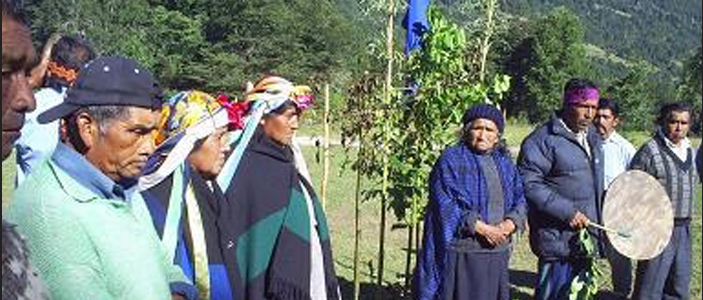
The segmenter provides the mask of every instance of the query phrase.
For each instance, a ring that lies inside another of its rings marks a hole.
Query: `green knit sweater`
[[[31,253],[31,259],[49,288],[52,299],[171,299],[170,283],[187,282],[180,269],[168,261],[150,221],[136,216],[129,204],[121,200],[103,199],[79,183],[50,160],[40,165],[16,192],[7,217],[16,224],[19,232],[24,235]]]

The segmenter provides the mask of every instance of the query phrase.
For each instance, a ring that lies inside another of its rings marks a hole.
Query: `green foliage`
[[[190,80],[192,72],[192,66],[190,62],[194,61],[200,57],[200,51],[206,46],[204,37],[202,33],[202,26],[200,18],[191,18],[178,11],[171,11],[162,6],[158,6],[153,9],[153,15],[150,19],[149,39],[153,46],[154,54],[159,54],[154,57],[155,63],[153,69],[161,81],[170,83],[171,88],[180,89],[197,88],[200,82]]]
[[[84,35],[101,55],[120,55],[134,58],[152,71],[166,89],[183,89],[196,88],[208,91],[236,91],[248,81],[255,81],[267,74],[278,74],[297,82],[312,84],[326,81],[336,85],[344,85],[349,81],[348,69],[357,69],[355,56],[361,55],[367,36],[352,19],[344,16],[338,9],[334,0],[277,0],[255,1],[233,0],[228,1],[204,0],[171,1],[161,0],[108,0],[102,1],[78,0],[34,0],[27,4],[33,19],[32,29],[38,40],[44,40],[54,32]],[[356,7],[345,5],[345,12],[353,11]]]
[[[567,7],[582,19],[585,30],[585,42],[599,46],[606,51],[626,60],[637,59],[646,60],[664,73],[663,77],[669,80],[678,75],[679,66],[677,62],[690,50],[701,46],[701,26],[703,2],[696,0],[672,0],[668,1],[646,0],[633,1],[629,0],[588,1],[576,0],[510,0],[502,2],[505,9],[510,14],[531,18],[546,13],[559,6]],[[618,68],[618,63],[598,62],[608,68]],[[624,75],[612,73],[616,76]]]
[[[508,78],[497,76],[492,86],[472,81],[467,66],[465,51],[468,47],[465,32],[458,25],[447,20],[438,9],[433,7],[429,11],[428,16],[431,28],[423,39],[423,51],[413,53],[407,63],[407,75],[417,86],[417,92],[396,110],[400,113],[398,128],[402,128],[392,137],[391,166],[391,187],[392,203],[397,217],[404,219],[406,224],[414,225],[421,219],[424,205],[427,198],[427,184],[430,170],[445,147],[457,140],[458,125],[464,112],[473,104],[482,103],[500,102],[502,95],[508,88]]]
[[[508,46],[508,40],[504,37],[510,33],[512,17],[501,10],[501,1],[497,0],[447,0],[443,1],[439,0],[437,4],[439,8],[446,12],[447,19],[459,25],[467,34],[468,40],[466,52],[468,61],[467,64],[469,70],[473,77],[480,79],[481,65],[483,50],[487,51],[487,61],[485,78],[491,78],[500,73],[499,66],[490,62],[500,59],[500,56],[506,54],[499,50]]]
[[[103,0],[27,0],[35,40],[44,41],[54,32],[84,35],[102,55],[121,55],[135,58],[155,74],[164,88],[171,90],[195,88],[213,92],[238,92],[247,81],[255,81],[264,75],[273,73],[315,86],[323,82],[331,83],[334,105],[341,106],[353,77],[373,68],[374,58],[369,58],[369,42],[381,38],[386,0],[266,0],[258,1],[236,0]],[[436,4],[447,12],[448,19],[465,31],[466,48],[459,55],[471,78],[478,78],[477,64],[483,58],[481,49],[490,48],[485,78],[494,78],[504,72],[513,78],[511,94],[501,106],[510,116],[527,117],[534,122],[540,121],[557,106],[561,87],[568,77],[589,75],[604,86],[614,86],[643,60],[655,67],[647,79],[656,102],[684,98],[700,108],[700,93],[691,64],[694,60],[681,58],[691,50],[700,48],[700,39],[688,32],[700,32],[700,13],[700,1],[684,0],[655,3],[651,0],[638,1],[635,6],[627,0],[613,0],[596,3],[572,0],[544,1],[529,0],[497,1],[507,12],[496,11],[493,37],[489,43],[482,43],[487,24],[484,14],[486,0],[437,0]],[[396,1],[399,20],[404,10],[404,1]],[[561,3],[575,13],[561,9],[553,10]],[[396,32],[400,37],[404,32],[397,21]],[[343,116],[333,111],[334,120]],[[674,83],[672,73],[681,78]],[[403,44],[399,37],[394,44]]]
[[[603,95],[613,99],[620,105],[622,121],[620,127],[626,131],[649,131],[652,127],[660,105],[662,103],[678,100],[690,103],[694,108],[694,121],[699,119],[701,108],[701,73],[701,52],[700,47],[697,53],[687,59],[684,70],[675,93],[672,82],[663,80],[656,71],[656,67],[644,61],[638,61],[629,66],[625,75],[610,82]],[[700,122],[695,121],[692,126],[695,131],[700,132]]]
[[[656,104],[658,100],[655,93],[655,88],[651,83],[650,79],[654,69],[652,66],[642,61],[630,67],[626,76],[612,82],[602,95],[611,98],[619,104],[621,114],[620,118],[622,121],[619,127],[625,131],[638,130],[643,130],[651,128],[657,108]]]
[[[191,18],[178,11],[171,11],[162,6],[152,6],[145,0],[111,0],[100,2],[84,0],[71,1],[65,0],[55,1],[36,1],[30,4],[33,14],[33,29],[40,40],[54,32],[84,36],[101,55],[118,55],[134,58],[151,70],[166,88],[180,88],[189,75],[191,67],[204,43],[200,18]]]
[[[696,53],[687,59],[680,85],[680,97],[683,99],[700,99],[703,82],[703,70],[702,66],[703,60],[703,48],[699,47]],[[697,104],[701,104],[699,100]]]
[[[134,58],[151,69],[155,63],[155,54],[149,40],[148,30],[150,17],[149,5],[146,0],[108,0],[99,2],[87,0],[64,0],[48,1],[36,0],[28,3],[28,8],[32,14],[34,36],[44,41],[51,33],[58,32],[85,35],[101,53],[110,54],[118,54]]]
[[[578,17],[565,8],[557,8],[548,15],[528,25],[529,34],[514,48],[512,52],[504,63],[505,72],[513,77],[513,88],[507,105],[514,110],[507,110],[511,115],[516,116],[520,113],[526,113],[530,121],[537,122],[545,120],[552,112],[560,107],[562,92],[561,88],[568,79],[574,77],[581,77],[587,74],[589,69],[588,63],[585,59],[585,52],[583,42],[584,31]]]
[[[331,79],[332,72],[345,66],[344,59],[351,55],[361,46],[358,40],[354,39],[354,27],[350,20],[343,18],[330,1],[295,0],[291,1],[277,0],[267,1],[237,1],[210,3],[211,7],[207,9],[209,18],[205,24],[207,39],[217,46],[236,53],[243,58],[242,71],[249,77],[256,78],[266,74],[282,74],[294,80],[305,82]]]
[[[595,254],[596,252],[594,243],[589,233],[586,229],[581,229],[578,234],[579,238],[578,242],[583,252],[587,255],[586,267],[578,273],[571,283],[570,288],[569,300],[589,300],[594,299],[599,290],[599,281],[603,275],[596,263]]]
[[[197,86],[206,91],[224,91],[231,92],[237,90],[238,87],[242,87],[246,80],[255,81],[257,78],[247,77],[242,69],[245,62],[243,58],[235,53],[223,50],[217,46],[212,47],[200,50],[200,55],[202,55],[202,63],[193,64],[188,67],[190,73],[179,79],[188,82],[192,82],[192,85]]]
[[[701,5],[684,0],[664,3],[649,1],[640,1],[634,6],[628,1],[602,1],[596,4],[586,1],[559,0],[555,1],[516,0],[500,2],[513,17],[507,16],[510,30],[500,32],[496,46],[497,58],[495,62],[514,78],[512,90],[506,106],[510,117],[527,117],[532,122],[540,122],[558,105],[562,87],[568,77],[585,77],[593,80],[601,86],[607,96],[626,102],[625,107],[635,107],[635,111],[622,110],[633,117],[624,124],[628,129],[649,130],[652,125],[648,121],[652,111],[661,103],[680,98],[699,106],[700,100],[683,82],[689,82],[695,88],[696,79],[684,80],[689,74],[691,59],[687,59],[683,64],[679,62],[684,53],[690,53],[691,47],[700,48],[700,40],[693,35],[680,36],[681,31],[691,30],[700,31],[700,11],[681,8]],[[581,63],[575,64],[559,49],[566,49],[567,43],[560,47],[543,49],[542,54],[561,59],[541,60],[535,44],[544,42],[544,36],[554,35],[555,31],[567,32],[570,25],[565,22],[552,22],[551,27],[540,27],[550,16],[554,16],[558,5],[564,5],[575,13],[569,13],[578,23],[581,37],[576,46],[586,51],[571,52]],[[563,63],[538,67],[545,62],[559,62]],[[634,74],[637,70],[646,71],[646,75]],[[634,95],[645,103],[635,103]],[[666,47],[651,46],[654,42]],[[608,36],[606,40],[594,36]],[[635,93],[634,86],[638,86],[639,91]],[[684,65],[684,72],[677,71]],[[576,65],[570,71],[568,65]],[[629,86],[622,87],[623,82]],[[674,75],[683,79],[677,80]]]
[[[383,139],[384,131],[387,127],[386,122],[390,121],[385,116],[391,111],[391,107],[386,107],[383,102],[384,73],[382,69],[373,69],[362,74],[356,78],[347,93],[349,95],[342,113],[345,117],[341,119],[341,131],[342,141],[345,146],[349,146],[357,142],[359,147],[356,159],[352,162],[347,161],[344,165],[360,171],[362,175],[372,180],[378,180],[381,176],[384,159],[386,153],[380,144]],[[374,47],[370,47],[368,57],[375,61],[375,66],[382,66],[385,56]],[[380,191],[376,190],[365,191],[365,200],[377,197]],[[347,147],[347,152],[355,147]]]
[[[703,98],[702,88],[703,82],[703,71],[702,67],[703,57],[702,48],[699,47],[696,53],[687,59],[681,78],[682,78],[678,85],[678,99],[688,102],[694,107],[694,111],[696,115],[694,128],[699,134],[701,131],[701,114],[703,102],[701,99]]]
[[[393,93],[393,102],[384,104],[382,100],[383,72],[367,73],[352,90],[345,115],[348,121],[342,134],[349,139],[361,136],[362,153],[352,166],[371,178],[380,178],[385,156],[389,158],[389,184],[390,204],[399,220],[405,225],[414,225],[422,219],[423,210],[427,197],[427,184],[430,169],[446,146],[456,141],[460,122],[463,112],[475,103],[498,102],[509,87],[509,76],[496,76],[489,86],[472,81],[466,58],[467,40],[463,29],[447,20],[437,8],[432,7],[427,15],[432,28],[424,36],[423,51],[414,52],[404,65],[397,79],[410,78],[415,86],[413,93]],[[384,133],[389,135],[389,144],[380,146],[371,142],[384,140]],[[366,192],[367,198],[380,195],[381,190],[370,190]],[[380,62],[385,57],[378,55]]]

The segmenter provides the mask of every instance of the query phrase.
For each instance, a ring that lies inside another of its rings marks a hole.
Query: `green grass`
[[[353,285],[354,216],[354,202],[356,174],[351,170],[345,170],[340,167],[346,158],[343,148],[333,147],[330,156],[331,166],[328,184],[329,188],[326,198],[325,205],[328,219],[330,224],[336,264],[336,271],[341,278],[342,288],[346,299],[350,298]],[[364,298],[371,297],[375,288],[372,284],[376,282],[376,274],[378,266],[377,258],[380,217],[380,201],[368,201],[361,204],[361,211],[360,276],[363,287]],[[396,285],[401,283],[404,272],[406,234],[406,230],[390,230],[395,219],[389,211],[388,218],[385,266],[385,285]],[[313,185],[319,194],[322,172],[322,164],[317,162],[317,148],[308,147],[303,149],[313,178]],[[394,294],[390,291],[384,291],[384,299],[389,299]],[[365,186],[369,186],[370,182],[364,182]]]
[[[300,120],[299,129],[296,135],[305,136],[320,136],[324,135],[324,128],[323,124],[319,123],[309,119],[301,118]],[[334,130],[333,132],[338,132],[338,130]]]
[[[505,127],[504,134],[503,136],[508,146],[515,147],[520,147],[525,137],[526,137],[534,130],[535,126],[519,122],[508,121]]]
[[[703,280],[702,275],[703,265],[702,267],[703,259],[702,255],[703,253],[702,232],[703,228],[702,227],[703,223],[701,217],[701,200],[702,191],[699,185],[697,192],[696,206],[697,208],[693,224],[693,270],[691,286],[691,299],[702,299],[703,295],[702,284]]]
[[[652,134],[648,132],[642,131],[631,131],[629,132],[619,132],[620,134],[630,142],[638,149],[642,145],[648,141],[652,136]]]

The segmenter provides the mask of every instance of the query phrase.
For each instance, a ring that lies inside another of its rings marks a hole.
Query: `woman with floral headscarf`
[[[229,103],[220,103],[210,95],[196,91],[181,92],[169,99],[162,109],[161,116],[155,135],[155,142],[158,147],[150,159],[144,175],[140,179],[139,185],[144,202],[136,201],[147,205],[141,211],[149,214],[167,252],[173,261],[180,266],[184,273],[198,288],[200,299],[233,299],[232,292],[222,256],[218,218],[224,198],[222,191],[214,180],[224,165],[226,154],[229,150],[227,139],[227,125],[231,122],[226,107]]]
[[[251,107],[250,116],[234,153],[229,159],[221,178],[228,178],[226,174],[232,174],[231,180],[221,180],[227,201],[221,212],[225,223],[221,224],[223,252],[232,283],[235,299],[297,299],[314,300],[339,299],[338,285],[334,269],[329,233],[324,213],[309,182],[296,169],[291,145],[301,111],[309,107],[312,101],[311,89],[305,86],[295,86],[287,80],[279,77],[267,77],[262,80],[247,93],[246,98]]]

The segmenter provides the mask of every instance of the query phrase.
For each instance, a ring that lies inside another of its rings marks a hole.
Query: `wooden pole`
[[[415,258],[415,265],[417,265],[421,243],[421,238],[423,222],[420,221],[415,224],[414,228],[415,234],[414,244]],[[412,284],[411,286],[410,297],[414,297],[412,289]],[[418,270],[414,270],[415,272]]]
[[[384,151],[383,160],[382,181],[381,218],[379,238],[378,269],[377,284],[379,288],[375,298],[380,299],[383,297],[381,293],[383,285],[384,271],[385,240],[386,222],[386,211],[387,205],[389,184],[388,180],[389,174],[389,156],[387,152],[390,139],[389,132],[388,123],[385,123],[383,134],[383,143]],[[390,107],[391,101],[393,66],[394,26],[395,0],[387,0],[388,7],[387,14],[386,42],[387,52],[386,81],[384,91],[384,103],[386,108]],[[387,118],[391,112],[385,108]]]
[[[415,245],[414,249],[416,250],[416,261],[419,254],[419,250],[421,246],[422,232],[423,224],[422,222],[418,222],[415,227]]]
[[[407,235],[408,233],[407,240],[406,259],[404,284],[406,299],[410,299],[406,296],[410,295],[411,274],[412,270],[412,255],[414,243],[414,233],[415,235],[414,227],[411,223],[407,228]]]
[[[485,83],[487,57],[491,47],[491,39],[495,29],[495,24],[494,17],[497,4],[498,6],[497,0],[483,0],[483,6],[485,10],[485,15],[486,19],[483,40],[482,38],[480,49],[480,62],[479,79],[480,83]]]
[[[329,84],[325,84],[325,99],[324,122],[323,120],[324,128],[324,136],[323,149],[324,153],[323,166],[323,174],[321,182],[321,203],[323,208],[326,208],[326,201],[327,185],[329,174],[330,160],[329,162],[330,150],[329,113],[330,113],[329,100]]]
[[[406,258],[405,281],[405,290],[407,299],[411,299],[412,295],[411,287],[413,271],[413,255],[415,255],[415,259],[417,260],[416,250],[420,248],[417,245],[417,240],[419,239],[417,235],[417,230],[420,226],[419,220],[415,220],[415,216],[419,216],[419,201],[420,199],[416,196],[412,196],[411,203],[411,210],[412,216],[410,224],[408,224],[408,236]]]
[[[354,279],[354,300],[358,300],[360,296],[360,269],[359,260],[360,262],[359,253],[361,231],[359,219],[360,219],[361,186],[361,180],[362,176],[360,167],[357,166],[355,200],[355,226],[354,253],[353,259]],[[357,161],[363,159],[364,151],[364,143],[362,130],[359,129],[358,137],[359,143],[359,148],[357,154]]]

